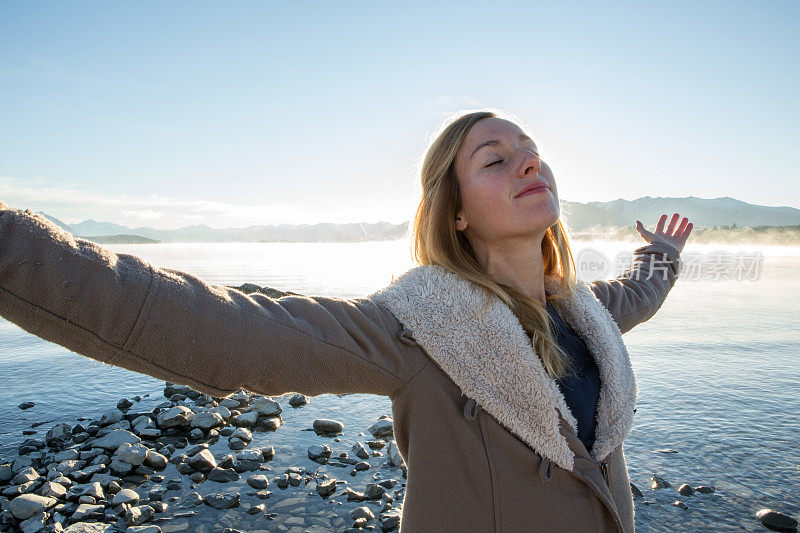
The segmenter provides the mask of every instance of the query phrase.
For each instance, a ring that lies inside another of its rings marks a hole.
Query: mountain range
[[[606,202],[591,202],[585,203],[562,201],[562,217],[566,219],[572,232],[585,233],[603,232],[603,228],[633,228],[636,219],[640,220],[651,230],[662,214],[678,213],[689,218],[695,228],[708,228],[718,226],[734,226],[739,228],[765,226],[785,226],[800,225],[800,209],[785,206],[775,207],[752,204],[729,197],[707,199],[691,196],[682,198],[645,196],[634,200],[619,199]],[[397,239],[405,235],[408,222],[397,224],[387,222],[367,223],[341,223],[254,225],[242,228],[213,228],[204,224],[187,226],[176,229],[159,229],[148,227],[131,228],[110,222],[100,222],[90,219],[74,224],[67,224],[45,213],[40,213],[77,237],[103,237],[106,241],[127,242],[138,237],[164,242],[348,242]]]

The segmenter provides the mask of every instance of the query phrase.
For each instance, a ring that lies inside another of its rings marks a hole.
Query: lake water
[[[800,513],[800,453],[797,448],[800,437],[800,308],[800,249],[787,247],[687,246],[682,257],[698,256],[701,272],[685,270],[656,316],[624,335],[640,390],[634,428],[625,445],[631,479],[654,504],[648,505],[636,499],[636,526],[643,531],[731,530],[764,531],[754,513],[767,506],[797,517]],[[310,295],[356,298],[388,284],[391,278],[412,266],[406,240],[347,244],[250,243],[106,245],[115,252],[136,254],[157,266],[184,270],[215,284],[238,285],[247,282]],[[33,437],[40,438],[57,422],[75,423],[77,417],[97,418],[124,397],[149,394],[137,408],[151,408],[163,400],[163,381],[95,361],[38,338],[0,318],[0,407],[4,415],[0,424],[0,457],[11,458],[33,423],[44,422]],[[312,398],[314,412],[334,418],[361,431],[391,409],[389,398],[359,393],[345,399],[331,394]],[[588,257],[626,258],[638,244],[572,241],[576,259]],[[756,269],[741,278],[721,274],[719,258],[751,257],[761,253]],[[714,486],[717,493],[680,497],[674,489],[683,483]],[[649,488],[652,472],[669,480],[673,488],[654,491]],[[25,401],[36,401],[36,407],[23,411],[16,406]],[[671,504],[679,498],[691,507],[684,511]],[[679,451],[672,454],[656,453],[663,447]],[[612,269],[606,277],[613,277],[620,270]]]

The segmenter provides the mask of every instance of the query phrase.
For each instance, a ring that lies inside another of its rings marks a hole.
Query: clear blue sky
[[[727,1],[624,3],[453,2],[449,4],[432,2],[1,2],[0,13],[0,198],[15,207],[43,210],[70,223],[87,218],[166,228],[202,223],[217,227],[280,223],[406,220],[415,206],[419,189],[416,170],[429,136],[452,112],[489,106],[506,110],[523,119],[556,175],[561,199],[584,202],[653,196],[734,197],[754,204],[800,206],[800,3],[793,1]]]

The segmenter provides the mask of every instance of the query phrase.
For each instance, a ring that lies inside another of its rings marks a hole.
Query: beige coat
[[[651,317],[663,303],[681,268],[678,250],[661,243],[636,248],[630,276],[579,285],[576,295],[557,310],[585,341],[600,369],[601,386],[595,443],[590,454],[578,438],[575,421],[554,381],[547,377],[522,328],[505,305],[495,299],[481,317],[478,287],[440,267],[415,267],[388,286],[362,299],[292,296],[276,299],[209,284],[190,273],[152,266],[134,255],[119,254],[71,235],[37,214],[13,209],[0,201],[0,315],[36,335],[92,358],[221,397],[243,388],[268,396],[293,391],[313,395],[325,393],[369,393],[388,396],[392,400],[395,440],[409,470],[400,531],[498,532],[527,531],[634,532],[634,508],[622,444],[632,426],[637,387],[621,334]],[[665,258],[663,272],[649,262]],[[554,281],[546,278],[546,291],[554,291]]]

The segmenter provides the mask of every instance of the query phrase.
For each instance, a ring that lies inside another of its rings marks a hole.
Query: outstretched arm
[[[261,294],[245,294],[235,289],[210,284],[189,273],[154,266],[131,254],[119,254],[86,240],[76,238],[38,214],[14,209],[0,201],[0,315],[31,333],[93,359],[191,387],[216,397],[228,395],[242,388],[269,396],[294,391],[308,394],[362,392],[391,396],[416,370],[407,348],[395,337],[401,326],[389,311],[368,299],[291,296],[274,299]]]
[[[693,226],[685,216],[676,230],[675,224],[679,216],[676,212],[665,232],[663,227],[668,215],[661,215],[655,233],[648,232],[638,220],[637,229],[642,237],[650,243],[634,250],[633,264],[623,273],[613,280],[593,282],[589,285],[595,295],[611,313],[621,332],[625,333],[638,324],[650,319],[662,305],[668,293],[676,281],[681,267],[680,253]]]

